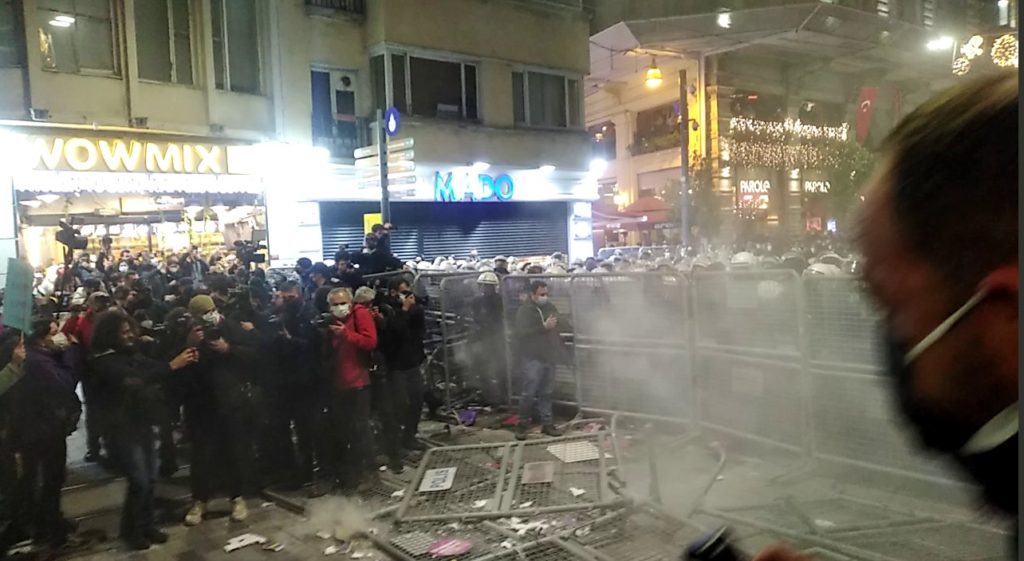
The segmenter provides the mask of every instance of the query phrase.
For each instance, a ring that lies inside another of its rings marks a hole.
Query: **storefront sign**
[[[487,174],[478,174],[471,172],[457,172],[453,171],[445,174],[435,171],[434,184],[434,200],[438,202],[491,201],[505,202],[512,199],[514,194],[514,187],[512,178],[506,174],[502,174],[495,177]]]
[[[14,175],[14,187],[19,190],[62,193],[66,192],[93,191],[109,193],[247,193],[258,194],[264,191],[263,178],[258,176],[197,174],[193,175],[174,174],[126,173],[100,172],[60,172],[35,171]]]
[[[831,184],[829,180],[805,180],[803,183],[803,189],[805,193],[814,194],[826,194],[830,192]]]
[[[747,194],[765,194],[770,193],[772,188],[770,180],[762,180],[754,179],[752,180],[739,180],[739,192]]]
[[[227,172],[226,147],[209,144],[201,144],[73,137],[37,137],[32,139],[33,167],[40,170],[88,171],[208,174],[222,174]]]

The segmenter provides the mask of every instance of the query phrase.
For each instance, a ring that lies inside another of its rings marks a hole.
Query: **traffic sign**
[[[395,165],[399,165],[404,162],[414,163],[415,152],[411,150],[399,152],[389,152],[387,159],[389,166]],[[356,168],[377,168],[379,165],[379,157],[375,155],[374,157],[356,159],[354,164]]]
[[[384,129],[389,138],[396,136],[400,128],[400,120],[399,111],[394,107],[389,107],[384,114]]]
[[[415,174],[405,174],[398,176],[388,176],[388,186],[411,185],[417,183],[417,178]],[[379,178],[375,177],[360,179],[358,185],[361,187],[379,187],[380,183]]]
[[[387,143],[388,151],[391,152],[395,152],[410,149],[414,147],[414,138],[410,137],[390,141]]]

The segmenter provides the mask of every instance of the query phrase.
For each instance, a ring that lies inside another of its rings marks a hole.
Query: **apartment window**
[[[247,0],[211,0],[212,18],[215,84],[217,88],[235,92],[259,95],[261,91],[260,55],[257,13],[257,3]]]
[[[391,84],[390,104],[405,114],[425,117],[474,120],[478,119],[477,69],[475,64],[431,58],[404,53],[392,53],[373,57],[370,64],[376,108],[384,109],[389,101],[385,86],[385,60],[390,57]]]
[[[333,158],[344,160],[352,160],[354,151],[358,147],[358,123],[355,107],[355,74],[343,71],[311,69],[311,94],[313,145],[328,148]]]
[[[0,0],[0,67],[13,67],[21,65],[20,47],[24,42],[24,36],[20,31],[13,0]]]
[[[669,149],[677,149],[680,145],[680,114],[678,101],[637,112],[636,117],[636,130],[633,144],[630,148],[633,155],[639,155]]]
[[[44,69],[73,73],[84,72],[95,72],[111,74],[115,73],[114,32],[110,0],[38,0],[37,7],[39,45]]]
[[[148,0],[135,3],[135,19],[139,77],[146,80],[193,85],[193,75],[191,33],[190,0]]]
[[[513,109],[515,121],[518,125],[555,128],[580,127],[582,119],[580,101],[579,80],[555,74],[528,71],[513,73]]]

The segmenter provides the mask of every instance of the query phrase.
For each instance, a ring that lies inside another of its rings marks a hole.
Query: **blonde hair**
[[[364,286],[359,288],[355,291],[354,300],[357,304],[368,304],[373,302],[376,298],[376,291],[369,287]]]

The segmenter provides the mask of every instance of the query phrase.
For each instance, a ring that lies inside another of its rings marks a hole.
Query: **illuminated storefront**
[[[143,130],[62,126],[16,126],[0,127],[0,144],[5,155],[0,162],[0,184],[10,185],[0,190],[0,199],[9,199],[15,211],[0,226],[0,239],[7,257],[14,253],[27,259],[35,266],[45,266],[63,260],[63,248],[53,240],[60,220],[67,220],[89,239],[88,253],[99,252],[103,238],[110,237],[114,250],[148,251],[154,254],[180,251],[196,245],[206,252],[235,242],[267,240],[266,190],[277,180],[270,170],[281,151],[239,141],[153,133]]]
[[[496,166],[462,166],[417,162],[413,178],[406,184],[390,186],[392,222],[397,226],[392,235],[392,250],[403,259],[419,256],[465,255],[474,248],[481,256],[506,255],[542,255],[563,251],[575,260],[593,255],[592,216],[591,203],[597,199],[597,182],[584,172],[564,172],[553,169],[507,169]],[[341,244],[357,250],[362,245],[365,215],[379,212],[380,189],[374,181],[344,189],[342,197],[319,197],[319,205],[324,257],[330,259]]]

